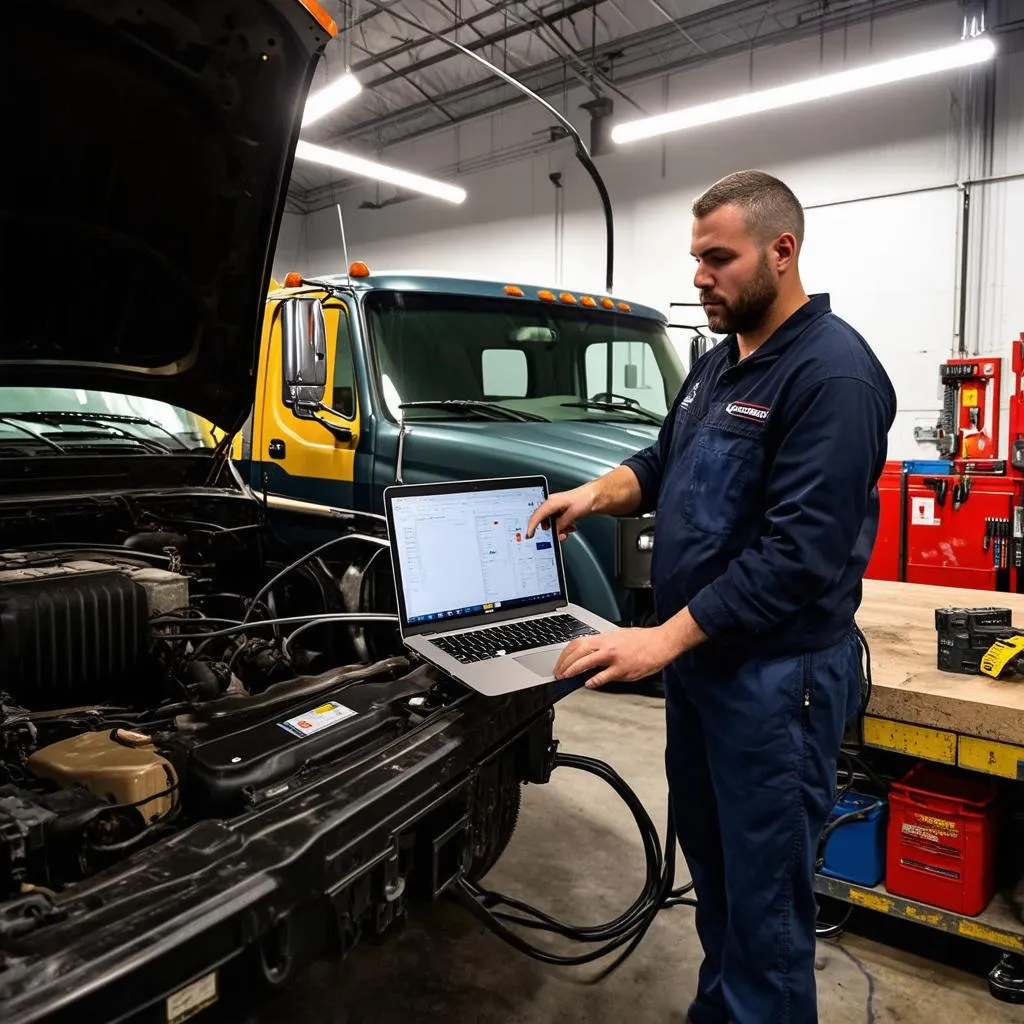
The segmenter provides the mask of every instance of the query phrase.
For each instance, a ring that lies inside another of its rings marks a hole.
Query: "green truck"
[[[356,261],[347,274],[311,278],[292,273],[267,296],[254,411],[233,443],[232,460],[243,482],[269,505],[342,509],[381,514],[383,490],[391,484],[543,473],[553,491],[573,487],[610,469],[654,440],[684,377],[684,367],[668,335],[666,318],[656,310],[600,293],[585,294],[518,282],[473,280],[418,273],[375,273]],[[649,579],[654,517],[596,518],[585,521],[563,547],[571,597],[596,613],[622,624],[650,623],[653,613]]]

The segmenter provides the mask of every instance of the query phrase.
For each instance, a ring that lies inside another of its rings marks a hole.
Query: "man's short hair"
[[[748,231],[761,245],[766,245],[783,233],[790,232],[796,237],[798,247],[802,246],[804,231],[804,214],[801,204],[790,188],[777,178],[759,170],[745,170],[730,174],[715,183],[693,202],[692,213],[698,219],[705,217],[723,205],[732,204],[743,210]]]

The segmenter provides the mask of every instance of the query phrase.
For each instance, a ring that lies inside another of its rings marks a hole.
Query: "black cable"
[[[862,696],[858,714],[861,746],[863,744],[863,719],[866,713],[872,695],[873,685],[870,647],[864,634],[858,625],[854,622],[854,631],[863,652],[863,657],[861,661],[862,685]]]
[[[488,928],[513,947],[534,959],[552,965],[575,966],[593,962],[622,948],[620,955],[591,981],[596,982],[607,976],[625,961],[639,945],[659,912],[664,908],[683,905],[696,906],[696,901],[685,896],[692,888],[692,883],[673,889],[676,854],[676,838],[671,806],[669,810],[664,851],[656,827],[636,794],[610,766],[598,760],[580,755],[560,754],[555,759],[555,767],[570,767],[589,772],[606,781],[626,803],[640,830],[645,852],[646,876],[642,891],[627,910],[611,922],[592,927],[566,924],[518,900],[478,887],[464,879],[456,884],[454,898]],[[595,949],[574,955],[556,954],[533,945],[510,929],[507,924],[548,931],[577,942],[602,944]],[[511,915],[491,908],[505,906],[519,912]]]
[[[591,980],[591,984],[608,976],[637,949],[660,910],[678,906],[697,906],[697,901],[687,895],[693,890],[693,881],[673,889],[677,841],[670,799],[664,850],[660,844],[656,828],[635,793],[608,764],[582,755],[560,754],[555,757],[555,767],[572,767],[592,773],[607,782],[627,804],[641,832],[647,869],[644,887],[634,903],[621,915],[607,924],[582,926],[567,924],[523,902],[477,886],[462,878],[455,885],[452,896],[499,938],[529,957],[551,965],[574,966],[591,963],[625,946],[619,956]],[[511,930],[508,925],[549,932],[576,942],[601,944],[597,949],[574,955],[556,954],[535,946]],[[856,623],[853,627],[864,656],[861,665],[862,693],[857,714],[861,727],[871,694],[872,684],[869,644]],[[818,847],[817,866],[822,865],[825,842],[839,826],[866,818],[883,805],[884,795],[868,806],[838,817],[824,828]],[[844,794],[852,787],[854,762],[884,794],[888,789],[856,755],[844,749],[840,754],[847,760],[849,780],[840,793]],[[830,938],[843,930],[852,912],[852,905],[837,924],[816,926],[816,937]],[[517,912],[509,913],[496,909],[503,906]]]
[[[243,625],[248,622],[256,603],[283,577],[327,549],[339,543],[350,541],[362,541],[382,547],[389,547],[390,543],[386,539],[358,533],[350,533],[341,535],[330,539],[316,548],[304,554],[288,565],[268,581],[253,597],[242,621]]]
[[[816,938],[823,939],[833,938],[839,935],[845,928],[854,909],[853,904],[848,904],[845,909],[842,917],[839,921],[832,924],[817,926],[815,930]]]

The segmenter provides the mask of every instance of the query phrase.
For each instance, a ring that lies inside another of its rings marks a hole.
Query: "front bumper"
[[[462,873],[469,860],[469,826],[474,780],[488,766],[513,752],[518,776],[524,781],[545,782],[553,764],[553,704],[563,693],[550,686],[489,700],[468,693],[410,733],[343,766],[327,766],[289,795],[234,819],[204,821],[57,897],[52,903],[55,922],[17,934],[16,922],[0,917],[0,1018],[7,1024],[93,1020],[116,1022],[157,1007],[198,981],[195,999],[216,991],[216,979],[208,977],[271,935],[277,952],[272,972],[293,974],[323,950],[307,936],[333,933],[345,949],[368,929],[384,932],[402,899],[435,898]],[[402,876],[406,864],[415,873]]]

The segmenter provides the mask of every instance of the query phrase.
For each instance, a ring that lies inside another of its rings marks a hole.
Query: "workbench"
[[[937,668],[937,639],[933,612],[939,607],[1003,607],[1012,609],[1014,626],[1024,626],[1024,595],[873,580],[865,580],[862,604],[855,618],[870,647],[873,686],[864,724],[864,745],[924,760],[1024,782],[1024,683],[943,672]],[[888,894],[883,885],[871,889],[819,875],[815,887],[823,894],[857,905],[986,943],[1003,950],[1024,954],[1024,925],[1000,894],[980,916],[968,917]]]

